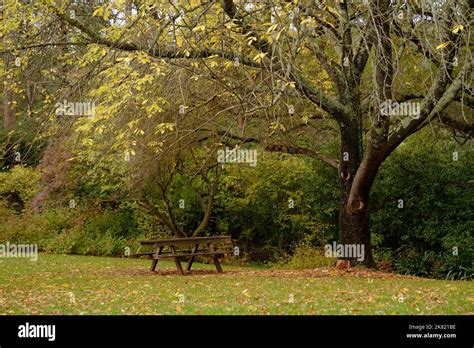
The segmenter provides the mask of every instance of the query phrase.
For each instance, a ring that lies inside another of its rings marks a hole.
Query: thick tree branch
[[[93,43],[103,45],[115,49],[127,51],[139,51],[148,53],[151,57],[170,59],[185,59],[208,58],[213,56],[217,56],[232,61],[238,58],[243,65],[256,68],[264,68],[249,57],[229,51],[211,48],[205,48],[197,50],[180,51],[174,48],[144,49],[131,42],[124,42],[112,41],[101,36],[77,20],[69,17],[57,9],[53,8],[58,17],[87,35]],[[343,105],[333,97],[325,94],[315,88],[312,84],[297,73],[292,71],[290,76],[296,84],[297,89],[303,93],[314,103],[329,113],[340,122],[344,122],[344,118],[351,113],[349,109]],[[258,39],[252,43],[254,47],[265,53],[270,53],[270,44],[265,40],[260,39],[255,31],[244,24],[242,19],[237,17],[240,24],[246,34],[250,33]],[[236,16],[234,1],[224,0],[226,14]]]
[[[272,152],[279,152],[291,154],[297,154],[304,155],[323,162],[336,169],[338,169],[339,161],[331,158],[323,154],[307,148],[296,146],[276,144],[268,144],[264,146],[264,150]],[[260,144],[262,143],[259,139],[251,137],[243,137],[236,135],[230,133],[226,131],[218,131],[217,134],[229,139],[237,140],[241,143],[251,143],[251,142]],[[200,138],[199,141],[204,141],[213,137],[211,135]],[[202,131],[208,131],[207,129]]]
[[[36,48],[40,48],[54,46],[83,46],[88,45],[91,43],[89,42],[44,42],[46,43],[41,43],[14,47],[4,50],[0,50],[0,54],[18,51],[23,50],[27,50]]]
[[[402,142],[411,135],[428,124],[431,119],[436,115],[438,115],[453,101],[465,82],[465,81],[469,81],[474,65],[474,61],[472,58],[463,68],[456,78],[446,90],[448,79],[444,71],[439,72],[438,76],[429,93],[424,99],[422,103],[420,115],[417,119],[413,119],[406,127],[402,127],[397,131],[390,135],[387,145],[384,158],[390,155],[396,148]]]
[[[332,115],[339,123],[343,123],[351,112],[346,107],[334,98],[323,93],[312,85],[309,81],[292,69],[290,73],[290,77],[296,84],[296,88],[303,93],[314,103]],[[271,57],[273,50],[272,45],[266,40],[261,39],[256,31],[244,22],[243,18],[238,15],[236,7],[233,0],[221,0],[225,12],[230,18],[236,22],[242,30],[242,34],[248,36],[252,36],[257,39],[251,42],[253,47]]]
[[[369,142],[365,154],[353,180],[348,200],[347,209],[351,214],[365,213],[368,208],[368,200],[370,191],[384,157],[384,148],[387,141],[389,126],[389,118],[381,116],[379,108],[374,114],[370,131]],[[393,64],[392,43],[390,39],[390,0],[379,1],[377,8],[374,10],[376,14],[374,21],[377,43],[376,58],[378,62],[375,68],[375,78],[380,100],[388,100],[392,99],[392,95],[393,73],[394,73]]]
[[[168,217],[164,214],[157,208],[153,205],[142,201],[137,201],[138,204],[149,211],[154,215],[156,216],[158,220],[166,226],[172,232],[179,237],[184,237],[184,235],[181,230],[177,230]]]
[[[439,117],[440,122],[453,129],[461,132],[469,136],[474,138],[474,123],[470,123],[463,122],[457,119],[455,119],[443,112]]]
[[[272,145],[267,145],[263,148],[267,151],[275,152],[279,152],[291,154],[297,154],[304,155],[323,162],[329,165],[337,170],[339,165],[339,161],[328,157],[320,153],[307,148],[296,146],[281,145],[275,144],[270,144]]]
[[[204,208],[204,215],[202,220],[200,224],[193,233],[192,238],[198,236],[204,229],[207,225],[212,214],[214,203],[215,195],[217,191],[218,187],[219,179],[219,175],[218,171],[219,166],[216,166],[215,177],[211,184],[211,181],[208,186],[209,192],[207,204]]]

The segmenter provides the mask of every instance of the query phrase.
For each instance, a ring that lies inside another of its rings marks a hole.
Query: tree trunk
[[[347,255],[337,258],[340,260],[349,260],[351,265],[362,264],[371,267],[375,267],[375,263],[373,259],[371,247],[370,222],[370,213],[367,200],[364,207],[355,213],[349,209],[349,199],[354,179],[362,161],[363,152],[362,143],[362,124],[355,119],[356,121],[351,124],[341,127],[341,157],[339,169],[340,197],[339,226],[339,244],[346,245],[353,245],[363,251],[363,259],[355,257],[347,257]]]
[[[7,132],[16,129],[16,112],[14,104],[14,99],[15,95],[13,91],[10,87],[8,82],[4,80],[4,120],[3,124],[4,128]]]
[[[368,267],[375,267],[375,263],[372,254],[371,245],[370,222],[370,211],[367,209],[360,213],[354,214],[349,211],[348,206],[348,200],[350,189],[348,191],[344,186],[346,185],[341,185],[341,193],[339,219],[339,244],[346,245],[359,245],[363,253],[362,252],[363,259],[362,260],[356,257],[339,257],[338,259],[350,261],[351,265],[362,264]]]
[[[15,156],[15,145],[12,139],[12,134],[9,133],[16,129],[16,110],[14,102],[15,98],[15,93],[11,86],[12,82],[12,79],[6,76],[3,82],[3,129],[9,134],[3,150],[3,159],[2,157],[3,165],[0,166],[11,168],[16,164]],[[5,74],[8,75],[9,66],[13,58],[9,53],[4,53],[2,57]]]
[[[4,129],[8,132],[14,130],[16,127],[16,110],[14,102],[15,98],[14,90],[10,87],[12,82],[10,78],[6,77],[6,78],[3,82],[3,92],[4,96],[3,100],[4,104],[3,111],[4,109],[3,121],[3,125]],[[9,66],[13,58],[12,58],[10,54],[6,53],[3,56],[3,63],[6,73],[9,69]]]
[[[13,81],[13,78],[9,77],[8,74],[10,67],[10,65],[14,58],[10,52],[4,52],[2,56],[4,71],[5,69],[5,79],[3,82],[3,100],[4,104],[3,111],[3,128],[8,132],[15,130],[16,126],[16,110],[14,102],[15,98],[14,90],[10,87]],[[12,14],[4,10],[4,1],[0,0],[0,7],[2,10],[2,17],[7,17]],[[6,44],[8,48],[7,35],[0,35],[1,38],[3,36],[3,44]]]
[[[389,120],[381,114],[380,110],[376,111],[371,120],[372,124],[369,140],[365,156],[363,154],[362,115],[360,111],[360,102],[354,92],[357,86],[350,84],[355,80],[348,79],[350,88],[346,93],[353,98],[347,98],[346,104],[349,104],[354,112],[354,117],[347,132],[341,132],[342,142],[341,148],[352,149],[358,149],[357,153],[350,154],[355,157],[347,166],[347,179],[341,174],[341,195],[339,228],[341,244],[358,244],[364,246],[364,257],[363,261],[351,258],[351,264],[362,263],[370,267],[375,266],[371,250],[369,195],[377,174],[386,154],[386,146],[389,128]],[[377,63],[376,68],[376,79],[379,103],[392,99],[393,64],[392,43],[390,39],[390,0],[380,0],[375,9],[377,15],[374,20],[377,28],[378,49],[376,51]]]

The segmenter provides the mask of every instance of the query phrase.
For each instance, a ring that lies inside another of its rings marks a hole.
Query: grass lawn
[[[0,258],[0,314],[474,314],[474,283],[466,281],[450,281],[425,279],[357,269],[342,271],[326,268],[296,271],[267,269],[224,265],[225,274],[214,274],[214,265],[195,264],[196,271],[186,276],[178,276],[173,263],[160,261],[157,274],[148,271],[150,261],[145,259],[129,259],[41,254],[36,263],[26,259]]]

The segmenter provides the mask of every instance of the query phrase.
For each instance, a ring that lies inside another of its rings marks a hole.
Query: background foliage
[[[474,154],[470,146],[459,146],[446,133],[425,131],[401,147],[383,166],[371,197],[373,240],[379,268],[428,277],[456,279],[472,279],[473,271],[474,243],[472,232],[474,225],[474,201],[472,173]],[[309,268],[334,262],[323,257],[324,245],[337,239],[338,193],[333,170],[319,162],[300,157],[259,151],[258,165],[252,168],[247,164],[226,164],[222,171],[213,215],[203,234],[230,234],[242,250],[242,260],[254,262],[272,262],[292,268]],[[60,180],[61,184],[57,194],[45,200],[42,211],[34,213],[31,205],[45,183],[41,183],[39,169],[19,165],[0,173],[1,218],[0,242],[36,242],[43,251],[71,254],[124,256],[125,247],[130,247],[133,252],[139,249],[138,239],[169,236],[169,232],[152,214],[135,203],[114,195],[106,189],[116,180],[111,171],[100,167],[94,172],[83,166],[70,166]],[[186,230],[192,230],[202,215],[195,193],[196,187],[188,185],[190,172],[174,178],[170,201],[177,205],[180,199],[185,199],[185,209],[177,209],[178,223]],[[79,203],[74,210],[68,206],[72,191]],[[99,171],[104,178],[95,184],[93,179]],[[335,151],[335,144],[328,143],[327,151]],[[453,151],[458,152],[458,161],[453,161]],[[398,208],[399,199],[403,199],[404,208]],[[160,195],[148,189],[148,195]],[[295,203],[290,208],[290,199]]]

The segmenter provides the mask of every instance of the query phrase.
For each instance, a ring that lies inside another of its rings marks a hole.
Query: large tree
[[[15,50],[36,50],[51,46],[86,46],[101,59],[107,55],[115,57],[118,52],[145,55],[153,62],[162,62],[204,78],[222,87],[220,98],[227,97],[230,107],[208,117],[214,121],[217,115],[225,114],[238,120],[238,127],[210,128],[206,122],[192,130],[212,133],[230,139],[261,143],[265,149],[309,156],[326,163],[337,170],[340,185],[339,242],[345,244],[364,244],[366,253],[364,264],[373,265],[369,220],[369,196],[380,166],[403,141],[433,121],[438,121],[469,134],[473,133],[472,119],[473,97],[470,82],[473,66],[471,47],[472,2],[465,0],[405,0],[277,1],[271,0],[249,1],[219,0],[120,1],[60,2],[43,0],[27,6],[22,15],[35,18],[36,30],[11,43]],[[335,128],[340,139],[339,160],[322,153],[312,136],[327,126],[329,136]],[[72,30],[65,42],[55,38],[37,42],[41,28],[53,25],[58,19]]]

